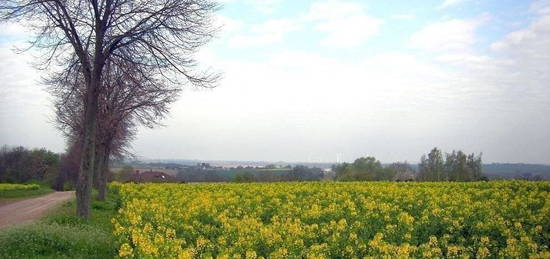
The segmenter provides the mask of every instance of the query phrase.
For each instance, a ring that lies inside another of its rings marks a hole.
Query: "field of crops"
[[[126,258],[311,258],[416,257],[432,258],[443,257],[466,257],[489,258],[500,257],[527,258],[550,258],[550,182],[501,181],[469,183],[343,183],[339,182],[246,184],[115,184],[111,186],[121,194],[122,204],[119,213],[113,220],[116,236],[120,242],[119,256]]]
[[[14,191],[19,190],[35,190],[40,188],[40,186],[36,184],[14,184],[4,183],[0,183],[0,192]]]

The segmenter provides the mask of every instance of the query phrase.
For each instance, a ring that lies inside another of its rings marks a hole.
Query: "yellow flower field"
[[[122,207],[113,221],[116,235],[121,244],[118,253],[121,258],[378,258],[440,258],[493,258],[498,257],[531,258],[550,258],[550,182],[497,181],[493,182],[455,183],[323,182],[301,183],[203,184],[112,184],[113,188],[118,191],[122,199]]]

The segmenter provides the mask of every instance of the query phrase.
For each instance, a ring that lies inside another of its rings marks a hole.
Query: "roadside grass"
[[[41,187],[37,189],[25,190],[6,190],[0,191],[0,205],[15,202],[22,199],[35,197],[43,195],[50,193],[54,191],[50,188],[45,186],[39,186]]]
[[[38,223],[18,227],[14,227],[0,232],[0,258],[15,258],[19,259],[30,258],[115,258],[117,249],[117,243],[112,233],[112,224],[110,220],[114,217],[118,208],[118,196],[113,192],[109,192],[108,199],[102,202],[94,200],[92,204],[92,217],[87,221],[82,220],[75,215],[76,205],[74,200],[67,202]]]

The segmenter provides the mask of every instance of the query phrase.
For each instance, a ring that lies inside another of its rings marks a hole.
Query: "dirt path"
[[[27,199],[20,201],[3,205],[0,205],[0,229],[12,226],[12,225],[30,222],[39,219],[45,212],[54,207],[59,205],[75,196],[73,191],[69,191],[67,192],[57,192],[34,198]]]

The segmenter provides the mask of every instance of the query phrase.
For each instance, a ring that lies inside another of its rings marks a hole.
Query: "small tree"
[[[445,154],[445,159],[444,159],[441,151],[435,148],[429,153],[427,159],[424,154],[421,159],[421,163],[419,165],[419,172],[416,180],[423,181],[475,181],[483,179],[482,172],[482,165],[481,154],[477,156],[475,154],[467,155],[461,151],[453,151],[450,153]]]
[[[433,148],[430,152],[427,157],[424,154],[421,158],[421,161],[419,165],[418,180],[425,181],[442,181],[447,180],[444,169],[444,161],[442,153],[439,149]]]
[[[345,163],[335,168],[336,175],[335,180],[352,181],[362,181],[385,180],[391,180],[392,176],[390,170],[386,170],[382,165],[376,158],[372,157],[362,157],[357,159],[351,164]]]
[[[386,169],[391,171],[393,176],[392,180],[395,181],[410,181],[415,179],[415,175],[414,170],[410,165],[409,163],[405,162],[395,162],[388,166]]]

